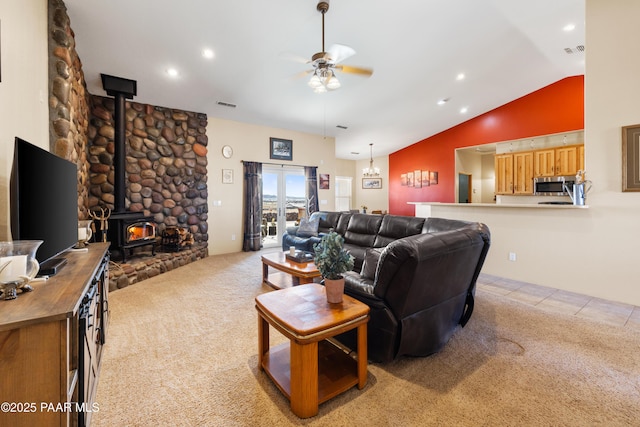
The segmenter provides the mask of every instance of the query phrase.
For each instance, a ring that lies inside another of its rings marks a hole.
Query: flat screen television
[[[67,262],[61,254],[76,244],[78,236],[78,208],[77,169],[76,165],[28,142],[16,136],[10,184],[10,215],[11,231],[13,240],[43,240],[36,254],[36,258],[40,264],[40,274],[54,275],[60,267]]]

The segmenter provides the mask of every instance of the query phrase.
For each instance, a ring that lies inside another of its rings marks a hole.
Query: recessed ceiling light
[[[214,57],[214,53],[213,50],[206,48],[202,50],[202,56],[207,59],[211,59]]]
[[[573,31],[575,28],[575,24],[571,23],[566,25],[563,28],[564,31],[567,32]]]
[[[465,78],[465,74],[463,73],[459,73],[456,78],[456,80],[461,81],[459,80],[464,80]]]
[[[449,101],[451,99],[449,98],[443,98],[445,99],[441,99],[437,101],[437,105],[443,105]]]
[[[463,114],[464,114],[468,112],[468,107],[464,107],[460,109],[460,113]]]
[[[174,68],[170,68],[166,70],[166,73],[171,77],[177,77],[178,75],[178,70]]]

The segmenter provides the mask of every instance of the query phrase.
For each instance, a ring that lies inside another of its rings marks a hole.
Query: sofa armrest
[[[385,308],[386,306],[383,300],[374,295],[374,289],[373,280],[366,278],[358,273],[353,271],[350,271],[343,274],[345,281],[345,293],[350,296],[355,298],[371,307]]]

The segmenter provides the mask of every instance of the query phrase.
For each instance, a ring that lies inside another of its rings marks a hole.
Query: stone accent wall
[[[177,252],[158,253],[155,257],[139,257],[131,260],[124,264],[119,264],[111,263],[109,270],[109,291],[111,292],[142,281],[148,278],[156,276],[204,258],[208,257],[208,251],[205,245],[195,245],[191,247]]]
[[[50,145],[51,152],[78,165],[78,219],[88,219],[88,180],[87,141],[89,109],[89,95],[87,91],[81,62],[75,48],[75,40],[65,4],[62,0],[48,0],[49,89]]]
[[[127,101],[125,105],[126,135],[125,181],[126,185],[126,210],[143,213],[147,216],[154,216],[160,235],[167,225],[188,228],[194,235],[196,243],[208,241],[207,170],[207,115]],[[114,169],[113,165],[114,143],[114,102],[112,98],[91,96],[91,117],[88,131],[89,137],[90,185],[89,209],[100,207],[114,208]]]

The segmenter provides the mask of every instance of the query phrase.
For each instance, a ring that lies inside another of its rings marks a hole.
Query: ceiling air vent
[[[583,45],[579,45],[574,48],[564,48],[565,52],[568,54],[572,54],[578,52],[584,52],[585,50],[585,46]]]
[[[232,108],[236,108],[237,106],[235,104],[219,101],[216,103],[221,106]]]

